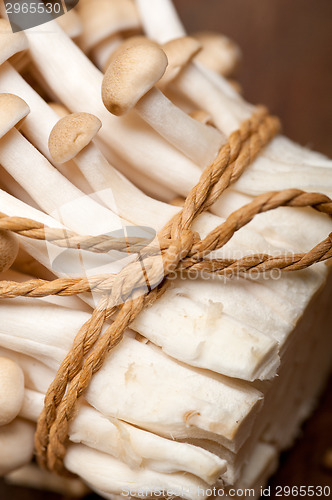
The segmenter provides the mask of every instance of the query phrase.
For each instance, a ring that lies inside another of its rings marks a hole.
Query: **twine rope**
[[[74,416],[79,399],[89,385],[92,377],[101,367],[108,353],[121,341],[125,330],[143,309],[154,303],[167,289],[172,273],[184,272],[188,275],[205,272],[211,275],[225,275],[229,277],[255,269],[259,272],[281,269],[287,271],[302,269],[332,257],[332,233],[307,253],[291,254],[276,256],[261,254],[250,255],[239,260],[210,258],[209,253],[224,246],[236,232],[250,222],[256,215],[281,206],[296,207],[310,207],[331,217],[332,213],[332,202],[330,198],[318,193],[307,193],[295,189],[266,193],[257,197],[250,203],[231,214],[224,223],[213,230],[203,240],[190,228],[198,215],[209,209],[227,188],[239,178],[245,169],[280,130],[280,124],[277,118],[269,116],[265,108],[259,108],[253,116],[241,125],[239,130],[231,134],[227,144],[222,147],[215,161],[204,170],[198,183],[190,192],[181,211],[172,218],[159,233],[155,242],[145,247],[143,241],[113,238],[108,236],[94,237],[83,237],[67,231],[48,228],[32,220],[0,215],[0,229],[5,229],[29,238],[51,241],[60,247],[81,249],[98,253],[107,252],[112,249],[141,254],[138,259],[124,267],[119,274],[77,278],[57,279],[53,281],[32,280],[22,283],[0,282],[0,298],[11,298],[20,296],[39,297],[50,295],[71,295],[95,291],[103,294],[91,317],[81,328],[76,336],[72,347],[63,361],[45,396],[44,408],[39,418],[35,438],[35,445],[38,463],[43,467],[61,474],[67,474],[63,462],[65,456],[70,422]],[[114,321],[103,331],[105,324],[111,317]],[[145,269],[142,274],[142,261]]]

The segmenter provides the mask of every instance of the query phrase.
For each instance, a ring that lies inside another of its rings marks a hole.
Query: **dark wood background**
[[[332,0],[174,0],[189,33],[200,30],[217,30],[237,41],[243,51],[243,60],[238,76],[244,90],[244,95],[250,102],[265,104],[282,119],[285,134],[302,144],[307,145],[332,157]],[[302,435],[292,450],[284,454],[278,472],[271,481],[272,493],[271,498],[275,498],[275,485],[332,485],[332,473],[322,466],[323,455],[328,448],[332,448],[332,379],[315,414],[304,427]],[[0,481],[0,500],[64,500],[64,498],[48,493],[9,487]]]

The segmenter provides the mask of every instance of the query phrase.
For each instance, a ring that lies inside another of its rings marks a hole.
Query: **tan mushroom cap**
[[[0,93],[0,139],[13,128],[17,125],[28,115],[30,111],[29,107],[25,101],[19,97],[13,94],[5,93]]]
[[[227,76],[233,72],[237,67],[241,58],[241,52],[237,44],[227,37],[218,33],[210,32],[197,32],[194,36],[202,45],[202,50],[197,54],[196,59],[210,69],[225,76]]]
[[[162,47],[168,58],[168,67],[163,77],[158,84],[158,87],[162,89],[166,88],[178,75],[183,68],[193,59],[201,49],[201,43],[194,38],[187,36],[171,40],[163,45]]]
[[[140,28],[140,21],[138,11],[135,3],[131,0],[97,0],[80,0],[78,6],[78,10],[83,26],[83,31],[80,40],[80,44],[85,51],[89,51],[99,43],[114,34],[126,31]]]
[[[168,62],[166,55],[163,50],[154,44],[148,43],[134,45],[120,52],[113,58],[104,76],[102,87],[102,97],[105,107],[112,113],[119,116],[124,114],[134,107],[139,100],[158,82],[165,72]]]
[[[114,59],[123,51],[128,48],[132,47],[136,45],[145,44],[150,44],[159,47],[158,43],[154,41],[143,35],[135,35],[137,36],[132,36],[124,40],[113,52],[109,57],[105,65],[105,72],[106,72],[109,65],[112,61]]]
[[[81,152],[93,139],[101,128],[102,124],[100,120],[95,116],[91,114],[82,112],[83,113],[78,113],[70,114],[61,118],[53,128],[50,135],[48,144],[50,153],[54,161],[61,164],[71,160]]]
[[[20,411],[23,403],[24,393],[24,375],[20,366],[9,358],[0,357],[0,426],[6,425],[16,418]]]
[[[19,248],[18,240],[17,240],[16,236],[8,231],[0,231],[0,273],[5,271],[9,269],[15,260],[17,256]]]
[[[2,64],[15,54],[24,50],[28,49],[29,46],[27,37],[23,31],[20,31],[16,33],[13,33],[10,23],[5,19],[0,19],[0,64]]]

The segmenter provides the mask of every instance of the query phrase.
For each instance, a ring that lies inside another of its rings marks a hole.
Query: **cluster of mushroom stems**
[[[181,209],[173,200],[186,196],[234,130],[256,110],[245,101],[230,79],[239,63],[241,51],[228,38],[213,34],[187,35],[170,0],[100,0],[96,10],[94,0],[80,0],[77,8],[55,21],[14,34],[2,8],[0,23],[0,213],[30,218],[56,228],[84,235],[106,234],[146,225],[156,232]],[[158,486],[162,483],[186,492],[220,483],[233,484],[238,474],[235,458],[253,428],[257,436],[264,431],[253,423],[280,365],[281,353],[312,295],[321,287],[328,273],[322,265],[295,276],[285,275],[279,281],[238,279],[233,282],[178,280],[155,305],[142,313],[92,382],[71,425],[65,466],[106,498],[118,494],[129,484]],[[4,299],[0,304],[0,406],[0,473],[20,482],[36,476],[36,484],[48,485],[45,476],[32,465],[35,424],[42,410],[44,395],[81,325],[85,322],[100,295],[70,297]],[[263,192],[293,187],[332,195],[331,161],[279,135],[216,204],[193,225],[202,238],[225,219],[230,213]],[[212,256],[232,258],[260,252],[278,255],[286,250],[306,251],[329,232],[329,221],[319,214],[280,208],[257,218]],[[70,268],[53,266],[57,248],[0,230],[0,280],[23,281],[31,277],[70,276]],[[87,263],[86,274],[116,273],[135,255],[116,260],[114,253],[107,256],[80,251],[79,259]],[[52,479],[49,484],[60,491],[64,487],[81,496],[85,490],[82,483]]]

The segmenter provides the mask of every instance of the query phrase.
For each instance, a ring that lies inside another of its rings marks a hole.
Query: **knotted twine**
[[[23,283],[0,282],[0,298],[12,298],[20,296],[37,297],[52,295],[70,296],[85,292],[101,292],[102,296],[90,319],[83,325],[76,336],[72,347],[63,361],[45,396],[44,407],[38,421],[35,439],[37,460],[42,467],[61,474],[67,474],[63,463],[68,443],[69,424],[75,414],[78,401],[88,386],[92,377],[101,367],[107,355],[121,340],[126,329],[143,309],[153,304],[167,289],[171,274],[198,275],[203,272],[213,275],[223,275],[229,277],[251,271],[264,272],[278,269],[286,271],[303,269],[332,257],[332,233],[324,240],[307,253],[289,254],[274,256],[263,254],[250,255],[239,259],[221,259],[209,258],[210,252],[221,248],[231,239],[235,232],[250,222],[255,215],[281,206],[296,207],[309,207],[332,216],[332,200],[321,193],[308,193],[295,189],[265,193],[231,214],[225,221],[201,240],[198,234],[191,230],[192,224],[201,213],[208,210],[227,188],[239,178],[245,169],[280,130],[280,121],[275,117],[269,116],[265,108],[260,107],[254,115],[230,135],[228,142],[221,149],[215,161],[204,170],[197,185],[190,191],[181,210],[165,226],[157,236],[155,244],[146,246],[144,242],[115,239],[106,235],[94,237],[84,237],[59,229],[52,229],[32,220],[0,214],[0,229],[11,231],[26,237],[48,241],[61,247],[82,249],[98,253],[107,252],[112,249],[140,254],[139,258],[126,266],[116,275],[102,275],[85,278],[67,278],[50,281],[35,279]],[[115,320],[102,332],[106,321],[111,318]],[[162,274],[160,270],[160,256],[163,264]],[[146,271],[142,275],[142,260]]]

